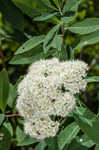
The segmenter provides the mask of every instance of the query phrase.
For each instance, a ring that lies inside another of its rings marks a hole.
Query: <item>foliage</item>
[[[99,94],[98,90],[99,86],[99,23],[99,1],[87,0],[0,0],[0,72],[0,138],[0,148],[3,150],[44,150],[99,150]],[[77,103],[77,108],[67,117],[61,119],[61,123],[59,133],[53,138],[46,139],[42,141],[39,141],[26,135],[23,130],[23,122],[22,118],[18,114],[16,109],[17,87],[18,83],[20,82],[26,72],[28,65],[40,59],[52,58],[50,57],[58,57],[61,61],[66,60],[81,59],[88,63],[89,67],[88,77],[85,79],[88,83],[88,86],[85,92],[80,95],[82,96],[76,95]]]

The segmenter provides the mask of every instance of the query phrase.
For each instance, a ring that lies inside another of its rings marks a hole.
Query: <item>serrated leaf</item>
[[[94,82],[99,82],[99,76],[91,76],[93,77],[88,77],[84,79],[89,83]]]
[[[95,114],[90,111],[86,108],[85,109],[85,113],[81,115],[78,113],[79,112],[75,110],[74,115],[74,117],[77,123],[84,133],[87,134],[87,135],[94,143],[99,144],[99,120]],[[90,126],[88,122],[85,121],[85,118],[90,121],[92,125]],[[80,112],[80,109],[79,110]]]
[[[4,68],[0,73],[0,109],[4,112],[6,108],[8,100],[9,90],[9,83],[8,74],[6,70]]]
[[[48,32],[48,33],[45,38],[43,46],[45,54],[46,53],[47,53],[50,47],[49,46],[55,36],[57,31],[59,30],[60,26],[60,24],[56,25]]]
[[[73,49],[78,49],[83,47],[87,45],[91,45],[96,43],[99,42],[99,31],[97,31],[88,35],[83,36],[80,40],[80,41],[76,47]]]
[[[16,131],[17,145],[18,146],[25,146],[35,143],[39,142],[35,139],[33,138],[32,138],[24,133],[25,132],[21,129],[19,128],[21,127],[17,126]]]
[[[69,27],[68,28],[70,31],[78,34],[83,34],[81,35],[86,34],[87,34],[97,31],[99,28],[99,19],[97,18],[88,18],[80,22],[73,24]]]
[[[27,41],[20,47],[18,49],[15,54],[18,55],[16,54],[21,54],[26,52],[32,49],[40,44],[44,41],[45,36],[43,35],[39,36],[36,36],[32,38]]]
[[[69,125],[62,131],[60,133],[58,136],[58,144],[59,150],[62,150],[66,144],[69,144],[76,136],[80,130],[79,126],[74,122]]]
[[[4,114],[0,114],[0,127],[4,119]]]
[[[43,141],[41,142],[36,146],[34,150],[44,150],[47,145],[45,142],[46,141]]]
[[[23,30],[24,21],[24,17],[22,13],[12,2],[8,0],[4,1],[5,0],[0,0],[0,10],[5,17],[8,21],[10,23],[16,28],[19,30]]]
[[[34,18],[33,20],[36,21],[45,21],[53,17],[54,16],[55,16],[59,13],[56,12],[54,13],[47,13],[43,14],[40,16]]]

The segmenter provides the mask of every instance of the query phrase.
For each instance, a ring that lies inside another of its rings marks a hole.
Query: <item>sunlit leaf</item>
[[[90,34],[86,35],[82,37],[81,37],[80,41],[76,47],[73,49],[78,49],[83,47],[87,45],[91,45],[96,43],[99,42],[99,31],[95,31],[97,32],[94,32]]]
[[[51,43],[56,34],[56,33],[59,29],[60,28],[60,24],[56,25],[48,32],[48,33],[45,38],[43,47],[44,49],[45,54],[47,51],[48,53],[50,43]]]
[[[74,24],[73,24],[69,27],[68,28],[70,31],[78,34],[88,34],[92,32],[97,31],[99,28],[99,19],[97,18],[88,18],[80,22],[78,22]]]
[[[33,37],[27,41],[20,47],[18,49],[15,54],[18,55],[16,54],[21,54],[26,52],[32,49],[40,44],[44,41],[45,36],[43,35],[39,36],[37,36]]]
[[[34,18],[33,20],[36,21],[44,21],[49,19],[52,18],[52,17],[57,15],[59,13],[56,12],[54,13],[47,13],[43,14],[40,16]]]

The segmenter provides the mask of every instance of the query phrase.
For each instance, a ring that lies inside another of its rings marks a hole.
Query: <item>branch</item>
[[[2,60],[2,64],[3,68],[6,68],[5,58],[4,57],[2,49],[2,45],[0,43],[0,56]]]
[[[13,117],[22,117],[18,114],[8,114],[10,115],[5,115],[6,118]]]

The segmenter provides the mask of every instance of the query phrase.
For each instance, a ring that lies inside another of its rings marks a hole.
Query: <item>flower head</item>
[[[30,136],[35,138],[38,139],[43,140],[41,139],[47,138],[51,136],[51,137],[55,136],[59,128],[59,123],[51,120],[48,116],[43,116],[37,117],[39,116],[34,116],[34,117],[28,120],[25,120],[24,127],[25,132],[30,135]]]
[[[86,72],[88,68],[87,64],[81,61],[77,60],[78,61],[73,61],[59,62],[58,59],[54,58],[53,59],[45,60],[41,60],[34,63],[29,67],[27,75],[24,78],[20,83],[18,87],[18,94],[19,94],[17,102],[17,108],[20,114],[24,117],[25,121],[25,131],[31,136],[42,139],[43,138],[51,136],[54,136],[58,130],[59,123],[58,125],[57,122],[52,121],[49,117],[51,115],[65,117],[73,110],[76,105],[74,94],[78,93],[82,90],[85,90],[86,86],[87,85],[85,80],[84,79],[86,76]],[[41,121],[42,116],[46,117],[42,120]],[[53,128],[52,126],[55,122],[55,126]],[[53,129],[53,133],[49,133],[52,131]],[[37,129],[40,128],[40,131]],[[35,121],[34,125],[33,121]],[[38,135],[37,130],[39,133]]]

